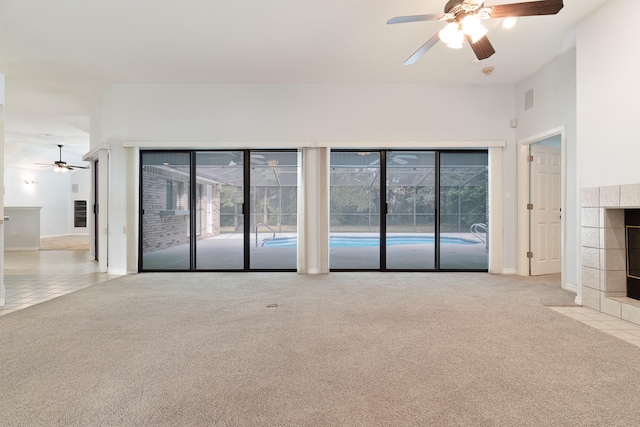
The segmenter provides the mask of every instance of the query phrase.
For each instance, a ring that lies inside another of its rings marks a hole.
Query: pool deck
[[[197,268],[205,270],[230,270],[243,268],[243,235],[235,232],[197,241]],[[482,270],[488,268],[487,246],[479,240],[477,244],[460,244],[442,243],[440,247],[440,268],[456,270]],[[272,234],[260,233],[256,244],[256,234],[250,234],[250,268],[258,270],[296,270],[297,248],[286,248],[262,246],[261,242]],[[427,244],[408,244],[387,246],[387,269],[398,270],[422,270],[434,268],[434,243]],[[330,269],[364,269],[375,270],[380,268],[380,250],[378,246],[363,247],[330,247]],[[149,270],[165,270],[188,269],[189,245],[178,246],[144,254],[144,269]],[[441,237],[452,237],[478,241],[472,233],[443,233]],[[377,237],[379,233],[331,233],[331,236]],[[390,233],[389,236],[397,235],[428,236],[433,237],[433,233]],[[280,233],[275,237],[296,237],[296,233]]]

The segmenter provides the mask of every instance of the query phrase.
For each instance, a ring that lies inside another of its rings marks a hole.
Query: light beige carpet
[[[323,276],[306,276],[293,273],[163,273],[123,277],[0,317],[0,424],[12,426],[546,426],[640,426],[640,348],[546,308],[550,305],[571,305],[575,295],[558,288],[557,278],[523,278],[475,273],[334,273]]]

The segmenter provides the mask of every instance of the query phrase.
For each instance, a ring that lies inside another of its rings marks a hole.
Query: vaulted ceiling
[[[489,38],[498,53],[479,63],[468,46],[454,51],[440,42],[415,64],[406,67],[402,62],[445,25],[439,21],[386,25],[387,20],[395,16],[443,12],[445,0],[265,0],[0,0],[0,71],[6,78],[6,166],[30,167],[34,162],[51,161],[58,157],[57,144],[64,144],[65,160],[76,163],[89,148],[89,113],[105,89],[115,83],[190,84],[241,83],[259,84],[282,83],[379,83],[392,84],[415,83],[456,85],[514,84],[538,70],[555,57],[575,44],[575,24],[607,0],[564,0],[565,6],[557,15],[521,18],[514,29],[501,28],[499,19],[485,21]],[[486,0],[485,6],[519,2],[512,0]],[[494,72],[486,76],[481,69],[493,66]]]

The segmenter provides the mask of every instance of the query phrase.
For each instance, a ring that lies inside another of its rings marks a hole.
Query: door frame
[[[108,272],[108,253],[109,231],[108,223],[109,181],[109,168],[110,152],[111,146],[107,143],[101,143],[95,147],[83,156],[83,161],[91,162],[91,168],[95,169],[97,165],[97,173],[92,169],[91,188],[91,197],[98,215],[90,215],[89,217],[94,224],[89,224],[90,252],[98,252],[90,255],[96,258],[98,265],[98,272],[103,273]]]
[[[99,243],[100,239],[99,226],[100,223],[99,218],[99,195],[100,193],[98,184],[99,180],[99,158],[94,158],[93,163],[92,183],[93,189],[92,201],[93,233],[93,239],[94,241],[92,247],[93,252],[92,256],[95,261],[99,261]]]
[[[561,208],[562,212],[566,212],[566,164],[567,160],[566,133],[566,127],[562,126],[518,141],[517,148],[518,187],[517,208],[518,221],[517,252],[517,274],[521,276],[529,276],[529,260],[526,255],[529,250],[530,234],[529,212],[526,207],[529,202],[529,190],[530,182],[528,157],[530,145],[556,135],[560,135],[561,145]],[[566,247],[566,232],[565,215],[563,215],[560,222],[561,230],[561,286],[565,289],[565,282],[564,280],[566,268],[565,261]]]

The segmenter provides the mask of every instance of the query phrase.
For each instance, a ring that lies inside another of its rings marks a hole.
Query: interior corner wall
[[[625,16],[632,17],[640,15],[640,3],[636,0],[611,0],[578,24],[576,36],[577,49],[578,149],[578,188],[640,183],[638,160],[640,156],[640,145],[638,141],[638,119],[640,88],[637,84],[637,76],[640,65],[640,42],[635,25],[620,25],[620,11],[624,11]]]
[[[70,234],[72,226],[71,178],[69,173],[62,174],[49,170],[44,171],[18,168],[5,168],[4,175],[5,190],[4,205],[8,207],[28,207],[37,206],[42,208],[40,212],[40,231],[41,237],[58,236]],[[28,184],[24,181],[37,182],[34,184]]]
[[[578,255],[580,247],[579,242],[580,227],[579,222],[579,205],[576,175],[577,139],[576,106],[576,49],[572,48],[560,55],[540,70],[517,84],[515,101],[517,122],[516,141],[525,140],[564,126],[566,134],[565,145],[566,155],[565,164],[565,210],[563,214],[565,221],[565,266],[563,287],[575,288],[579,281]],[[533,89],[533,107],[525,110],[525,93]]]
[[[425,148],[436,147],[443,141],[506,141],[503,169],[504,191],[515,194],[516,184],[514,133],[508,124],[514,113],[514,85],[461,86],[346,84],[280,84],[276,85],[117,85],[110,88],[95,111],[91,134],[92,149],[101,144],[110,144],[109,181],[109,272],[126,272],[126,191],[124,141],[176,142],[176,147],[188,146],[190,141],[210,141],[211,149],[242,147],[251,142],[266,142],[278,149],[278,142],[299,142],[301,146],[312,146],[313,142],[365,142],[372,147],[389,148],[402,147],[403,141],[425,141]],[[511,238],[504,243],[505,269],[515,270],[515,240]],[[515,218],[515,204],[504,206],[504,218]],[[515,223],[505,226],[505,236],[516,236]]]

